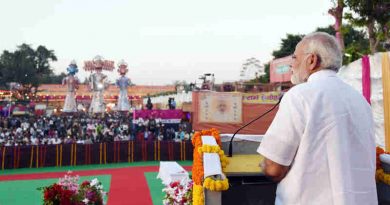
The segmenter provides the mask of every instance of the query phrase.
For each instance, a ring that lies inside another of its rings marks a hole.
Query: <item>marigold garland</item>
[[[204,198],[203,187],[200,185],[198,185],[194,184],[193,189],[193,204],[196,205],[203,205],[204,203]]]
[[[382,154],[390,154],[390,152],[385,152],[382,148],[378,147],[376,147],[376,180],[379,181],[380,181],[388,185],[390,185],[390,172],[389,174],[385,173],[382,167],[382,162],[381,164],[380,157],[378,157]]]
[[[192,178],[194,183],[193,190],[193,205],[204,205],[204,198],[203,187],[212,191],[220,191],[227,190],[229,187],[228,179],[226,178],[223,180],[213,180],[212,178],[208,177],[205,179],[203,184],[202,184],[204,176],[203,157],[203,153],[217,153],[220,158],[222,169],[224,170],[228,163],[228,158],[224,155],[224,151],[221,148],[221,139],[218,131],[214,128],[208,130],[203,130],[199,132],[195,132],[193,137],[192,142],[194,148],[193,157]],[[202,136],[209,135],[214,137],[218,145],[219,146],[205,145],[202,144]]]
[[[193,160],[192,175],[192,179],[195,185],[201,185],[204,174],[203,165],[203,160],[202,155],[198,152],[193,152]],[[194,150],[198,150],[198,148],[202,146],[201,135],[201,133],[196,131],[193,137],[192,142],[194,149]]]
[[[386,174],[383,169],[378,169],[376,172],[376,177],[377,181],[380,181],[388,185],[390,185],[390,174]]]
[[[192,177],[194,184],[198,185],[202,185],[203,177],[204,177],[203,160],[203,154],[195,151],[193,153],[193,160]],[[213,128],[209,130],[203,130],[199,132],[195,132],[193,136],[192,142],[194,149],[195,150],[199,150],[200,147],[202,147],[202,141],[201,137],[204,135],[210,135],[214,137],[215,138],[218,145],[221,146],[221,141],[219,133],[215,128]]]
[[[226,178],[222,180],[215,180],[210,177],[207,177],[204,182],[203,185],[203,187],[209,190],[214,191],[224,191],[228,189],[229,187],[228,179]]]
[[[229,163],[229,161],[227,157],[225,155],[223,150],[218,146],[207,145],[203,145],[203,146],[198,148],[198,151],[201,156],[204,153],[217,153],[219,155],[221,163],[222,169],[224,170]]]

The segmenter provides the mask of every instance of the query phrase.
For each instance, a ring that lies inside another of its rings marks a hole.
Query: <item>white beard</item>
[[[300,78],[298,74],[293,74],[291,75],[291,79],[290,79],[292,84],[297,85],[303,83],[304,81],[300,79]]]
[[[291,79],[290,79],[292,83],[292,84],[296,85],[306,82],[308,77],[305,77],[309,75],[304,73],[304,69],[302,68],[298,68],[300,69],[296,72],[293,72],[292,76],[291,74]]]

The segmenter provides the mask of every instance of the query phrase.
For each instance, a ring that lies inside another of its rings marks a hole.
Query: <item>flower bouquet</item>
[[[192,192],[193,184],[192,180],[188,179],[185,180],[173,182],[166,186],[162,191],[165,192],[165,196],[163,200],[163,205],[192,205]]]
[[[60,178],[58,182],[46,187],[42,187],[37,189],[43,192],[43,204],[46,205],[103,205],[103,198],[107,193],[103,189],[103,185],[96,178],[90,181],[84,181],[79,186],[79,176],[74,176],[70,171],[62,178]]]

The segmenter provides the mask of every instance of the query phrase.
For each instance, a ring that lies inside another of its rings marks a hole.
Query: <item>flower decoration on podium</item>
[[[385,184],[390,185],[390,163],[386,163],[386,164],[383,162],[381,161],[388,161],[390,162],[390,152],[385,152],[382,148],[378,147],[376,149],[376,180],[377,182],[381,182]],[[384,167],[385,165],[388,171],[387,170],[386,172]]]
[[[193,159],[192,178],[194,183],[193,188],[193,205],[202,205],[205,203],[204,194],[204,189],[212,191],[218,191],[218,192],[227,190],[229,187],[229,183],[226,177],[223,172],[224,168],[229,164],[228,160],[221,148],[221,141],[220,136],[218,130],[213,128],[209,130],[204,130],[195,133],[192,142],[194,149],[193,155]]]

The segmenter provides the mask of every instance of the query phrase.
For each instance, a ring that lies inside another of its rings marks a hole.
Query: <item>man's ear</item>
[[[319,56],[315,54],[311,54],[308,60],[308,66],[310,71],[314,71],[315,70],[319,67],[320,63],[320,61],[318,57]]]

